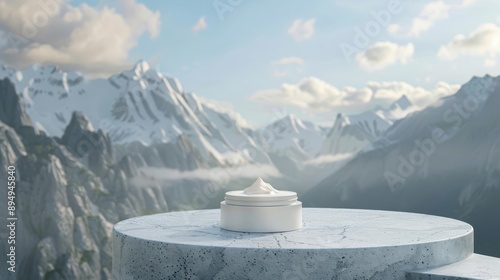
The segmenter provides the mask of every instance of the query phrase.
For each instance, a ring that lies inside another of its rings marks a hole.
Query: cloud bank
[[[438,53],[438,57],[444,60],[453,60],[461,56],[480,56],[485,58],[485,66],[495,66],[495,58],[500,52],[500,27],[495,24],[483,24],[468,35],[458,34],[450,42],[445,45],[441,46]]]
[[[384,69],[388,66],[398,63],[404,64],[408,63],[413,56],[414,52],[414,46],[410,43],[406,45],[398,45],[394,43],[386,41],[387,42],[378,42],[373,45],[369,47],[364,51],[356,55],[356,60],[361,67],[366,70],[371,71]]]
[[[49,64],[56,64],[68,70],[80,70],[92,75],[103,76],[123,70],[130,67],[129,56],[129,51],[136,46],[140,37],[145,34],[149,34],[152,39],[158,36],[160,27],[160,14],[133,0],[118,0],[116,9],[106,5],[98,7],[92,7],[85,3],[75,7],[69,0],[50,0],[44,1],[32,0],[18,1],[0,0],[0,29],[7,37],[7,43],[0,46],[0,59],[17,68],[23,68],[34,63]]]
[[[384,105],[388,105],[398,99],[404,94],[416,105],[420,107],[428,106],[440,98],[454,93],[459,89],[459,85],[451,85],[444,82],[440,82],[436,84],[435,88],[430,90],[414,86],[404,82],[370,82],[363,88],[348,87],[338,88],[326,82],[314,77],[302,78],[297,84],[283,84],[281,88],[256,91],[250,98],[254,101],[272,105],[279,105],[296,107],[311,113],[324,113],[332,110],[357,109],[366,109],[374,104]]]

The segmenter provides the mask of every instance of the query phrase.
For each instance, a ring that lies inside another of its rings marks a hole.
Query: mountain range
[[[124,144],[140,142],[146,145],[154,143],[165,143],[177,138],[184,133],[205,160],[213,165],[227,166],[246,164],[250,162],[266,164],[270,160],[240,125],[236,119],[222,112],[218,112],[206,105],[194,93],[186,93],[177,79],[166,77],[153,69],[145,62],[141,61],[128,71],[113,75],[108,79],[87,79],[77,72],[65,72],[57,67],[35,65],[22,71],[18,71],[4,66],[0,67],[0,78],[6,77],[13,81],[26,106],[26,110],[37,128],[53,136],[61,136],[74,111],[82,111],[95,127],[108,133],[113,143]],[[251,149],[253,158],[249,158]]]
[[[381,209],[425,213],[450,217],[470,222],[475,227],[476,251],[500,257],[500,238],[498,240],[500,207],[500,129],[499,113],[500,101],[500,77],[486,76],[482,78],[475,77],[463,86],[458,92],[419,112],[414,113],[394,124],[366,149],[336,171],[331,174],[302,197],[306,206]]]
[[[21,71],[0,65],[0,180],[6,181],[8,165],[18,168],[19,237],[24,242],[19,248],[22,277],[32,279],[110,279],[111,256],[110,251],[111,225],[119,221],[134,216],[169,211],[218,207],[226,190],[243,188],[262,172],[276,169],[278,173],[269,172],[269,179],[276,188],[297,191],[305,206],[369,208],[427,213],[457,218],[471,223],[476,229],[476,251],[500,257],[500,242],[496,236],[499,229],[500,157],[498,110],[500,103],[500,77],[475,77],[457,92],[420,111],[405,95],[386,108],[377,107],[357,115],[338,115],[331,126],[326,128],[290,115],[259,129],[250,128],[233,113],[222,110],[196,94],[185,92],[180,82],[155,71],[146,62],[140,62],[131,69],[104,79],[89,79],[75,72],[66,72],[56,67],[35,65]],[[3,238],[8,233],[2,228],[0,234]],[[6,207],[6,201],[0,201],[0,207]],[[0,261],[5,261],[3,252]]]
[[[0,78],[9,78],[14,84],[35,127],[51,136],[61,137],[74,112],[82,112],[96,128],[107,133],[120,156],[129,154],[138,166],[168,167],[184,170],[193,170],[197,168],[239,166],[252,164],[273,165],[286,176],[293,177],[305,170],[328,172],[334,165],[339,166],[376,139],[397,120],[417,109],[405,95],[387,108],[378,108],[356,115],[339,115],[331,128],[324,128],[291,115],[286,116],[260,129],[249,128],[234,114],[221,110],[193,93],[185,92],[177,79],[165,76],[150,67],[147,62],[139,61],[134,67],[105,79],[89,79],[77,72],[66,72],[55,66],[34,65],[21,71],[2,65],[0,69]],[[335,156],[344,160],[339,161]]]

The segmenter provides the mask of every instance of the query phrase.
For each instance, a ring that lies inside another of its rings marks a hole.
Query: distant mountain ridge
[[[413,105],[406,95],[404,95],[394,102],[387,108],[378,107],[374,109],[359,114],[351,115],[346,115],[338,114],[334,123],[321,147],[321,154],[354,154],[365,148],[366,146],[375,141],[388,129],[392,126],[394,122],[405,117],[411,113],[418,111],[417,107]]]
[[[82,111],[96,127],[108,132],[113,143],[126,143],[141,142],[146,144],[168,142],[183,134],[195,145],[205,160],[215,165],[237,165],[251,163],[269,164],[270,160],[249,135],[230,115],[219,112],[206,105],[193,93],[186,93],[177,79],[164,76],[153,69],[144,61],[140,61],[131,69],[104,79],[88,80],[83,76],[75,72],[65,72],[56,67],[35,65],[22,71],[18,71],[4,66],[0,67],[0,78],[7,77],[14,82],[26,105],[28,114],[37,128],[46,131],[51,135],[61,136],[74,111]]]
[[[255,132],[255,137],[257,142],[269,156],[274,165],[284,174],[292,177],[297,176],[302,168],[305,161],[315,158],[324,139],[324,133],[320,127],[308,121],[303,121],[291,114],[282,118]]]
[[[455,94],[442,99],[432,106],[419,112],[405,95],[386,108],[377,108],[361,114],[348,116],[339,115],[329,132],[313,123],[289,115],[259,130],[247,129],[231,115],[215,109],[196,95],[184,91],[179,81],[162,76],[141,61],[133,69],[106,79],[88,81],[78,73],[66,73],[55,67],[32,67],[22,72],[0,66],[0,76],[10,77],[0,83],[0,177],[5,183],[7,166],[16,165],[20,172],[19,183],[20,217],[19,233],[24,242],[19,249],[23,279],[110,279],[111,255],[110,246],[112,223],[129,217],[173,210],[183,210],[209,187],[222,187],[218,176],[213,184],[200,180],[161,181],[151,177],[142,167],[177,169],[179,173],[216,167],[216,177],[225,172],[219,167],[253,163],[276,165],[284,175],[279,183],[287,188],[294,184],[303,190],[319,181],[306,195],[299,195],[305,206],[373,208],[420,212],[454,217],[470,222],[475,227],[478,252],[500,257],[499,231],[500,163],[500,77],[475,77]],[[425,159],[420,165],[412,155],[415,150],[423,151]],[[217,207],[220,197],[215,198],[199,207]],[[246,186],[246,180],[234,182],[235,187]],[[57,134],[56,138],[43,133],[42,129]],[[429,139],[435,142],[435,148],[429,148]],[[1,200],[0,207],[6,209],[6,200]],[[0,248],[3,253],[6,244],[2,243]],[[7,236],[4,228],[0,235]]]
[[[325,129],[311,122],[302,120],[292,115],[286,116],[263,128],[256,130],[244,126],[236,117],[217,108],[193,93],[185,92],[181,83],[175,78],[167,77],[152,68],[144,61],[139,61],[134,67],[105,79],[88,79],[76,72],[66,72],[57,67],[34,65],[21,71],[0,65],[0,78],[7,77],[13,81],[26,107],[26,111],[33,121],[33,126],[54,136],[61,136],[75,111],[83,112],[96,129],[100,129],[108,134],[112,143],[123,146],[121,152],[134,151],[133,157],[138,165],[144,164],[156,166],[161,162],[172,168],[172,161],[159,158],[168,150],[164,143],[177,142],[170,146],[183,147],[178,151],[190,151],[197,159],[191,162],[187,155],[175,155],[183,164],[179,168],[183,170],[191,170],[201,167],[238,166],[251,164],[274,165],[283,173],[289,176],[295,176],[305,168],[330,168],[323,162],[336,161],[335,166],[339,166],[338,158],[344,162],[360,151],[371,148],[373,143],[397,121],[419,110],[405,95],[386,108],[378,107],[359,114],[349,115],[338,115],[331,128]],[[155,144],[156,154],[141,148]]]
[[[478,251],[485,254],[500,256],[500,240],[498,239],[500,207],[498,200],[500,196],[500,109],[500,77],[487,76],[481,78],[475,77],[461,87],[457,93],[444,98],[434,105],[413,114],[397,122],[384,132],[379,139],[370,144],[370,149],[366,149],[310,190],[302,199],[306,206],[382,209],[426,213],[457,218],[470,223],[475,227]]]

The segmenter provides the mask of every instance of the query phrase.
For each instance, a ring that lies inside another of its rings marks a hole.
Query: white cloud
[[[206,29],[208,26],[206,22],[206,20],[204,16],[202,17],[200,17],[196,24],[192,27],[193,32],[197,32],[201,30]]]
[[[273,64],[280,65],[287,65],[291,64],[302,65],[304,64],[304,60],[302,58],[298,57],[284,57],[278,60],[273,62]]]
[[[189,171],[181,171],[176,169],[149,167],[141,168],[141,170],[148,178],[134,178],[133,181],[136,185],[145,186],[152,184],[158,184],[158,181],[147,182],[153,178],[157,180],[166,180],[170,181],[175,180],[193,179],[208,180],[215,180],[220,179],[219,176],[228,176],[228,179],[234,180],[237,179],[245,179],[247,178],[255,180],[258,176],[265,177],[281,177],[281,174],[274,165],[246,165],[242,166],[223,168],[201,169],[197,169]]]
[[[342,110],[351,109],[362,111],[367,109],[375,104],[386,106],[398,99],[404,94],[418,106],[424,107],[434,102],[440,98],[455,93],[460,86],[450,85],[444,82],[437,83],[435,88],[431,90],[413,86],[404,82],[369,82],[364,88],[346,87],[340,89],[326,82],[314,77],[309,77],[301,80],[296,84],[283,84],[281,88],[277,89],[270,89],[258,91],[251,96],[251,100],[268,104],[297,107],[307,112],[318,113],[327,112],[333,110]]]
[[[276,78],[281,78],[286,76],[290,73],[286,70],[276,70],[273,72],[273,76]]]
[[[22,68],[34,63],[51,64],[56,64],[68,70],[79,70],[94,75],[106,75],[130,67],[129,56],[129,51],[136,46],[139,38],[147,32],[152,39],[159,34],[160,22],[160,14],[133,0],[119,0],[116,7],[112,8],[108,6],[94,7],[84,3],[78,6],[72,6],[70,1],[66,0],[52,1],[40,1],[36,0],[16,1],[0,0],[0,29],[7,34],[12,34],[9,38],[10,43],[0,49],[1,59],[15,67]]]
[[[443,82],[438,82],[433,90],[428,90],[421,87],[417,87],[404,82],[395,81],[391,82],[368,82],[367,87],[373,91],[373,100],[378,103],[389,104],[400,98],[402,95],[406,95],[414,104],[420,107],[425,107],[431,104],[440,98],[456,93],[460,86],[458,85],[453,85]]]
[[[408,35],[411,36],[418,37],[422,33],[428,30],[433,26],[435,21],[446,18],[448,17],[448,13],[451,7],[451,6],[447,4],[442,1],[437,1],[426,4],[421,11],[418,17],[413,20],[412,24],[411,29]]]
[[[340,153],[336,154],[331,154],[321,155],[312,159],[307,160],[303,162],[304,165],[309,166],[316,166],[335,163],[345,161],[351,158],[356,154],[354,153]]]
[[[494,24],[483,24],[468,35],[459,34],[454,37],[452,41],[445,45],[440,47],[438,54],[438,57],[444,60],[453,60],[460,56],[468,55],[469,56],[480,56],[485,58],[485,66],[495,66],[495,56],[500,53],[500,27]]]
[[[475,3],[477,1],[475,0],[463,0],[462,2],[462,6],[465,7],[467,7]]]
[[[371,97],[371,92],[365,89],[359,90],[350,87],[340,90],[329,84],[315,77],[310,77],[300,80],[298,84],[283,84],[280,89],[261,90],[253,94],[250,99],[271,104],[288,105],[308,110],[321,112],[326,111],[338,106],[347,106],[360,102],[364,103],[369,101]]]
[[[305,20],[299,19],[294,21],[290,27],[289,26],[288,32],[296,41],[300,41],[305,40],[311,38],[314,34],[314,29],[315,19],[313,18],[314,19]]]
[[[387,32],[392,35],[395,35],[400,31],[401,27],[400,25],[396,24],[389,24],[387,28]]]
[[[119,0],[119,9],[121,16],[128,24],[132,29],[132,33],[138,34],[142,34],[145,32],[149,32],[151,37],[157,37],[159,33],[160,29],[160,13],[152,11],[144,5],[136,2],[135,0]]]
[[[276,78],[282,78],[291,74],[291,75],[299,73],[303,71],[304,61],[302,58],[298,57],[284,57],[280,59],[272,62],[274,66],[273,76]]]
[[[384,42],[378,42],[373,45],[369,47],[364,51],[356,55],[356,60],[363,69],[371,71],[375,70],[379,70],[391,65],[398,63],[405,64],[411,59],[414,53],[414,46],[410,43],[406,45],[398,45],[391,42],[386,41]]]

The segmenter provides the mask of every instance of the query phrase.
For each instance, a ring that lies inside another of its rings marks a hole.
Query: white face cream
[[[300,229],[302,226],[302,203],[298,201],[296,192],[280,190],[276,190],[269,184],[258,178],[251,186],[243,190],[239,190],[226,192],[225,200],[221,202],[221,220],[220,225],[222,229],[243,232],[282,232]]]
[[[264,181],[259,177],[251,186],[243,190],[243,193],[248,195],[259,194],[277,194],[281,191],[279,191],[275,189],[268,183]]]

